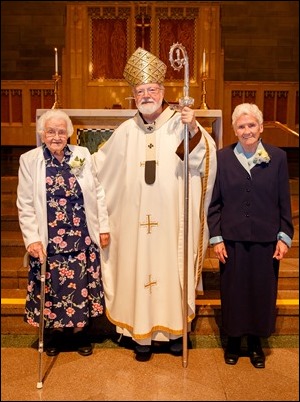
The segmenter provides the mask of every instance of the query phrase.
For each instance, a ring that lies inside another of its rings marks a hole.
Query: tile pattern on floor
[[[119,346],[108,340],[95,345],[93,355],[84,358],[76,352],[64,352],[55,357],[49,357],[44,353],[40,356],[33,337],[14,338],[9,345],[9,337],[2,336],[1,361],[1,401],[84,401],[192,401],[299,401],[299,359],[298,336],[286,338],[280,343],[278,339],[272,339],[264,349],[266,356],[266,369],[255,369],[247,356],[242,356],[235,366],[225,365],[223,355],[223,349],[215,343],[216,339],[204,337],[206,339],[197,338],[196,342],[203,346],[188,350],[187,366],[184,366],[182,357],[176,357],[166,353],[155,353],[148,362],[139,362],[135,360],[133,351]],[[42,361],[43,385],[41,389],[36,388],[39,378],[39,361]],[[293,346],[287,347],[289,341]]]

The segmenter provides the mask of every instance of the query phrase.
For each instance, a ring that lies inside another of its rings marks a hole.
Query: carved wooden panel
[[[278,91],[277,94],[276,116],[276,121],[280,121],[282,124],[286,124],[287,122],[287,116],[288,98],[289,94],[288,91]]]
[[[22,98],[23,94],[21,89],[5,89],[1,91],[1,123],[22,123],[23,119],[22,104]]]
[[[1,123],[9,123],[10,119],[9,118],[9,90],[7,89],[3,90],[1,90]]]
[[[247,103],[256,103],[256,91],[254,90],[248,91],[239,90],[235,91],[232,91],[231,96],[231,114],[235,108],[238,104],[246,102]]]
[[[100,7],[88,8],[90,36],[90,53],[91,57],[90,64],[90,80],[97,80],[101,82],[105,80],[118,80],[123,79],[123,72],[127,59],[129,24],[130,8],[126,7]]]
[[[172,68],[169,61],[169,53],[171,46],[175,43],[180,43],[185,47],[189,61],[189,75],[190,79],[196,81],[196,63],[197,61],[195,57],[197,26],[197,20],[199,12],[199,8],[179,7],[171,7],[167,8],[163,7],[157,7],[155,11],[157,24],[157,39],[159,46],[158,54],[160,58],[167,66],[166,81],[174,81],[183,80],[184,76],[184,69],[177,71]]]
[[[269,121],[273,120],[278,121],[283,124],[287,124],[287,113],[289,93],[288,91],[264,91],[264,120]]]
[[[176,71],[171,67],[169,59],[169,52],[172,45],[177,42],[182,44],[186,49],[189,60],[189,72],[191,80],[196,81],[197,64],[201,61],[195,55],[196,44],[197,28],[197,22],[199,15],[199,8],[193,7],[164,7],[138,4],[131,7],[125,6],[114,6],[88,7],[89,30],[90,62],[89,72],[91,81],[123,80],[123,73],[127,60],[137,47],[142,47],[158,56],[167,66],[166,81],[182,81],[184,77],[184,69]]]
[[[41,108],[46,109],[51,109],[55,101],[54,90],[50,89],[30,89],[30,104],[31,118],[31,122],[34,123],[36,122],[36,110]]]

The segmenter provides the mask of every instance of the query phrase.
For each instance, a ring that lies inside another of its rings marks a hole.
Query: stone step
[[[17,177],[1,177],[1,192],[1,285],[2,289],[1,300],[1,334],[37,334],[37,329],[27,324],[23,320],[27,283],[27,267],[22,266],[25,249],[19,226],[16,205],[16,197]],[[292,246],[287,255],[281,262],[280,266],[277,303],[278,313],[276,325],[276,334],[285,335],[299,334],[299,200],[299,179],[290,181],[293,222],[295,226],[295,235]],[[219,335],[220,315],[219,272],[219,264],[213,253],[213,248],[209,247],[206,254],[203,271],[204,294],[197,297],[196,302],[197,314],[193,323],[193,333],[201,335]]]
[[[1,231],[1,256],[6,257],[14,257],[18,256],[23,257],[26,250],[25,249],[21,232],[20,230],[9,231],[5,230],[6,231]],[[299,238],[298,227],[295,233],[295,238],[293,239],[292,246],[289,250],[286,257],[291,258],[299,258]],[[215,258],[214,253],[212,247],[208,247],[206,255],[209,258]]]
[[[16,195],[18,180],[18,176],[1,176],[1,218],[5,220],[5,216],[14,216],[17,221]],[[293,178],[289,180],[290,184],[290,188],[291,200],[293,219],[297,220],[299,225],[299,178]]]
[[[16,231],[1,231],[1,256],[4,257],[23,257],[26,251],[23,240],[22,235],[20,230]]]
[[[1,257],[1,289],[26,289],[27,285],[27,267],[23,263],[23,257]],[[278,288],[282,290],[299,290],[299,258],[286,258],[281,261],[279,273],[279,279]],[[219,265],[217,259],[213,258],[207,258],[204,260],[203,273],[203,283],[204,289],[208,290],[219,289],[220,285]]]
[[[280,263],[279,278],[278,285],[278,289],[283,290],[299,290],[299,258],[284,258]],[[220,288],[220,280],[219,265],[218,261],[214,258],[206,258],[204,264],[202,276],[203,282],[203,288],[207,290],[212,290]]]
[[[8,214],[9,215],[1,215],[1,232],[10,231],[18,232],[20,229],[19,222],[16,216]]]
[[[219,295],[219,291],[206,291],[203,296],[198,296],[196,302],[197,307],[195,320],[193,322],[192,329],[194,334],[211,335],[211,334],[218,335],[220,331],[221,319],[221,309]],[[299,291],[287,291],[279,290],[277,300],[277,311],[276,326],[274,335],[299,335]]]
[[[26,290],[22,289],[17,290],[7,289],[3,289],[1,296],[1,334],[36,334],[38,329],[23,321]],[[213,334],[218,335],[220,331],[220,303],[218,291],[208,291],[203,295],[197,297],[196,304],[196,316],[192,326],[192,334],[207,335]],[[276,330],[274,335],[299,335],[299,291],[283,291],[278,291],[277,306],[277,311]]]
[[[1,289],[27,289],[27,283],[28,271],[27,267],[24,267],[23,261],[23,257],[1,257]]]
[[[289,248],[288,253],[287,253],[285,258],[299,258],[299,225],[297,226],[295,226],[295,234],[292,242],[292,246]],[[214,252],[212,247],[208,247],[206,255],[209,258],[213,258],[215,257]]]

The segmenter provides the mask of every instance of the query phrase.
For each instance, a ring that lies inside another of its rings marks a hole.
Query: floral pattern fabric
[[[90,238],[86,222],[83,195],[79,183],[70,168],[69,162],[72,152],[66,146],[64,158],[61,163],[44,146],[44,153],[46,168],[45,188],[47,201],[48,229],[47,266],[45,285],[45,307],[44,312],[45,328],[82,327],[88,325],[90,318],[103,314],[104,308],[104,298],[100,264],[100,251],[97,245]],[[29,275],[24,320],[32,325],[38,326],[40,319],[40,264],[37,258],[30,258],[29,267]]]

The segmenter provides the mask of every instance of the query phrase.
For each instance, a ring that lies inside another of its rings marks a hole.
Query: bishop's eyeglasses
[[[135,94],[137,97],[141,97],[146,95],[147,92],[150,96],[154,96],[157,95],[162,88],[156,87],[151,87],[143,89],[135,90]]]

